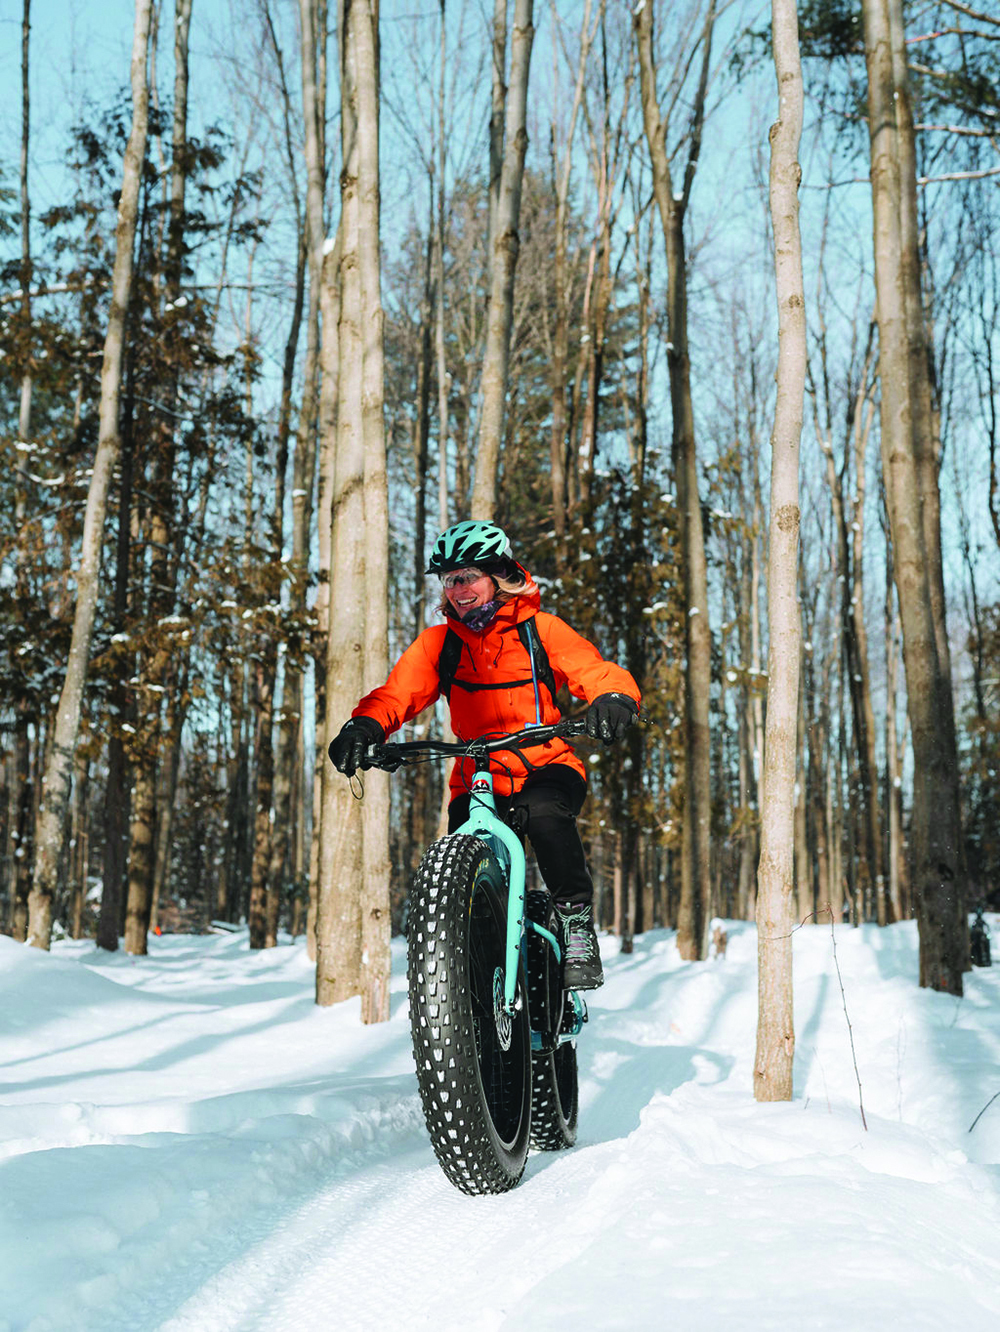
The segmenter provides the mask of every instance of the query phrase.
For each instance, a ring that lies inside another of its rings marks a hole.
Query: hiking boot
[[[594,990],[604,984],[604,978],[598,942],[593,921],[593,909],[590,904],[556,903],[555,907],[563,956],[563,987],[568,990]]]

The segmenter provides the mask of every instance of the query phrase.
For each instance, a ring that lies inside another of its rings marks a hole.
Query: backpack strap
[[[554,703],[556,692],[555,678],[545,648],[540,639],[535,622],[536,617],[532,616],[517,624],[518,635],[526,651],[531,668],[531,678],[522,681],[486,682],[468,682],[455,680],[464,644],[460,636],[449,625],[442,647],[438,664],[441,692],[449,702],[452,688],[456,683],[461,688],[472,691],[509,688],[521,685],[535,685],[539,717],[540,713],[540,701],[537,694],[537,686],[539,682],[546,685]]]
[[[526,650],[532,669],[532,679],[546,685],[554,703],[556,694],[556,684],[548,656],[537,630],[535,615],[519,622],[517,628],[519,636]]]
[[[463,642],[459,635],[449,625],[442,647],[438,664],[441,692],[449,701],[463,647]]]

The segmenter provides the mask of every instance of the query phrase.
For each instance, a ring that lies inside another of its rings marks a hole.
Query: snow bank
[[[788,1105],[756,1105],[751,1095],[756,1013],[755,932],[731,921],[725,958],[684,965],[667,931],[644,935],[628,957],[604,939],[608,985],[591,1000],[591,1020],[580,1043],[582,1132],[575,1151],[531,1157],[520,1189],[497,1199],[457,1195],[438,1170],[423,1129],[409,1049],[402,947],[395,941],[391,1022],[363,1028],[357,1000],[321,1011],[312,1003],[312,970],[300,944],[249,955],[245,936],[155,938],[148,959],[101,955],[89,944],[61,943],[50,956],[0,938],[0,1322],[3,1332],[315,1328],[549,1329],[576,1316],[589,1328],[761,1329],[993,1329],[1000,1324],[1000,1099],[968,1130],[1000,1085],[1000,967],[970,974],[963,1001],[917,990],[915,926],[837,931],[837,954],[858,1057],[855,1071],[829,927],[811,926],[796,933],[796,1096]]]

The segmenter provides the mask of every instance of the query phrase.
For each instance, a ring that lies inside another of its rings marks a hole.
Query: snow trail
[[[522,1185],[503,1197],[468,1198],[451,1188],[437,1166],[423,1127],[409,1047],[402,943],[395,940],[391,1022],[362,1028],[357,1000],[321,1011],[312,1002],[312,971],[299,944],[249,956],[245,936],[157,938],[149,959],[101,956],[88,944],[61,943],[50,957],[0,938],[0,1332],[283,1332],[323,1326],[365,1332],[391,1327],[518,1332],[582,1320],[590,1329],[771,1330],[994,1329],[1000,1321],[1000,1102],[967,1130],[995,1090],[1000,1056],[1000,969],[972,973],[964,1001],[917,990],[915,926],[837,931],[838,951],[854,1032],[869,1130],[865,1133],[828,928],[811,926],[796,933],[796,1100],[784,1105],[756,1105],[751,1081],[756,1015],[755,931],[732,921],[724,960],[681,964],[670,932],[651,931],[628,957],[603,939],[608,984],[590,1000],[591,1019],[580,1042],[580,1142],[571,1152],[531,1154]]]

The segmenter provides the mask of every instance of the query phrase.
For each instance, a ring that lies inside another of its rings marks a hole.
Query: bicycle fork
[[[508,890],[504,983],[504,1010],[511,1015],[515,1010],[517,979],[525,911],[525,861],[523,848],[517,835],[501,821],[495,806],[492,774],[488,771],[476,771],[472,781],[469,817],[461,830],[478,836],[489,843],[507,870]]]
[[[507,871],[508,889],[503,1008],[511,1016],[516,1010],[517,978],[525,924],[546,940],[553,950],[557,965],[562,959],[560,942],[551,931],[533,921],[525,921],[525,855],[520,839],[499,817],[495,805],[492,774],[488,769],[475,772],[472,783],[469,816],[461,830],[478,836],[487,842]],[[579,1033],[587,1019],[586,1004],[574,990],[566,993],[563,1024],[559,1039],[571,1039]]]

